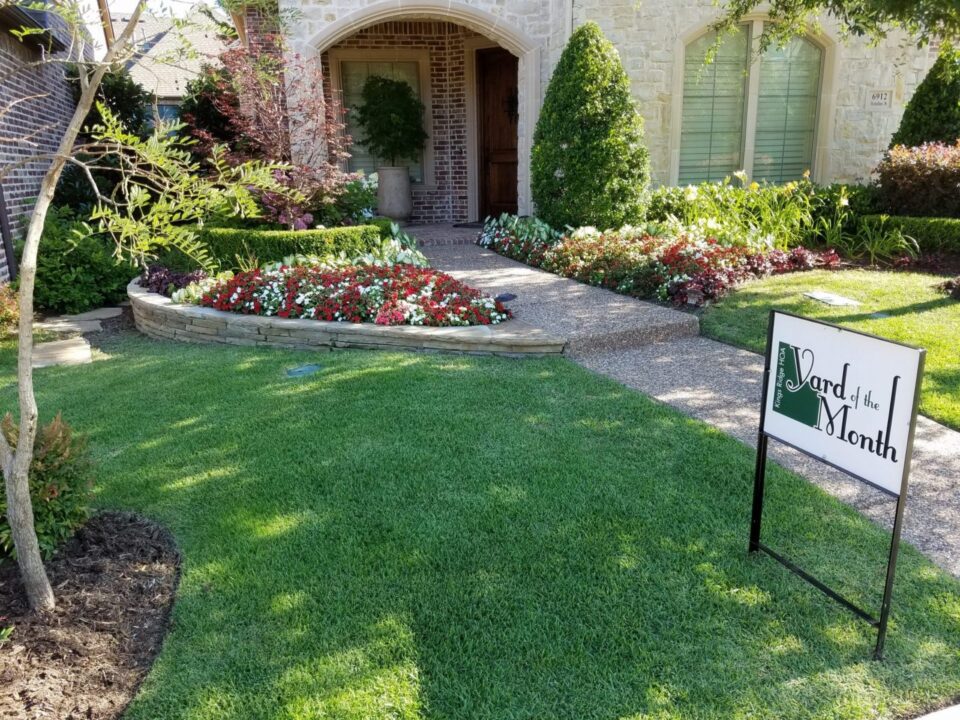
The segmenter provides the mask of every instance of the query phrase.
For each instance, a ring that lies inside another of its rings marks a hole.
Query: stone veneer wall
[[[836,49],[834,78],[824,77],[822,87],[827,96],[821,96],[821,108],[832,106],[831,129],[827,137],[817,137],[822,167],[816,178],[822,182],[854,182],[866,180],[882,155],[899,123],[905,105],[935,59],[935,52],[920,50],[905,36],[895,33],[877,47],[870,47],[868,42],[854,38],[838,43],[836,25],[828,21],[823,24]],[[631,0],[576,0],[574,23],[579,24],[588,20],[596,21],[618,49],[632,83],[632,89],[646,122],[647,138],[655,180],[661,183],[670,181],[670,126],[681,119],[672,117],[675,73],[683,73],[676,60],[682,37],[699,28],[705,28],[719,13],[710,0],[645,0],[642,4]],[[892,92],[890,107],[870,108],[871,92],[884,90]]]
[[[390,0],[279,0],[282,9],[295,12],[299,18],[291,40],[299,51],[309,53],[311,41],[349,16],[357,19],[356,31],[363,31],[363,13],[388,6],[395,9],[397,20],[443,19],[450,8],[466,7],[487,14],[490,24],[466,23],[472,30],[496,40],[503,27],[512,28],[536,43],[539,50],[539,91],[535,100],[538,107],[572,27],[589,20],[596,21],[617,47],[631,80],[633,91],[646,122],[654,179],[658,183],[668,183],[671,175],[671,129],[673,125],[675,74],[683,71],[676,63],[683,36],[705,26],[719,14],[712,0],[544,0]],[[909,39],[896,33],[875,48],[862,40],[834,41],[834,77],[824,79],[825,96],[822,100],[828,131],[818,137],[820,165],[816,178],[823,182],[867,180],[898,124],[905,105],[935,58],[931,51],[916,49]],[[871,107],[871,93],[880,90],[889,91],[892,99],[889,107]],[[519,176],[521,207],[529,196],[529,179],[522,162]],[[523,124],[537,115],[521,112],[521,148],[533,130]],[[828,21],[824,22],[829,37],[837,38],[836,28]],[[520,79],[521,106],[526,101],[524,77]],[[521,73],[534,56],[521,59]]]
[[[165,296],[147,291],[135,278],[127,287],[137,329],[146,335],[159,339],[185,342],[293,349],[328,350],[346,348],[429,351],[508,356],[529,356],[560,355],[567,341],[517,320],[493,325],[451,327],[385,326],[368,323],[349,323],[246,315],[221,311],[210,308],[175,303]]]
[[[434,176],[432,185],[413,185],[414,214],[410,221],[417,223],[442,223],[463,222],[467,220],[467,171],[466,152],[467,142],[465,64],[464,39],[480,37],[476,32],[452,23],[432,21],[398,21],[378,24],[362,30],[335,46],[330,50],[388,50],[394,48],[406,50],[426,50],[429,54],[429,88],[432,135],[428,141],[432,147]],[[328,86],[325,91],[330,98],[330,80],[329,53],[324,53],[322,59]]]
[[[50,65],[26,69],[26,64],[37,61],[40,57],[39,50],[21,42],[5,30],[0,30],[0,74],[3,78],[0,88],[0,109],[7,109],[12,101],[33,96],[39,96],[21,103],[0,117],[0,167],[17,162],[38,153],[54,151],[75,107],[71,90],[64,79],[62,65]],[[12,234],[18,238],[24,221],[32,211],[47,164],[42,162],[25,164],[3,178],[2,187]],[[9,264],[0,243],[0,280],[9,279]],[[30,142],[17,142],[16,138],[27,137],[35,133]]]

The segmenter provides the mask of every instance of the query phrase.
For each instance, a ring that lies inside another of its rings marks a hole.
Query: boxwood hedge
[[[373,225],[356,226],[302,230],[297,231],[272,229],[207,227],[200,230],[199,239],[207,248],[214,262],[224,269],[237,269],[241,263],[262,263],[280,260],[291,255],[337,255],[343,253],[349,256],[360,255],[379,247],[382,241],[381,230]],[[175,252],[161,259],[161,264],[174,269],[191,270],[196,268],[196,263]]]

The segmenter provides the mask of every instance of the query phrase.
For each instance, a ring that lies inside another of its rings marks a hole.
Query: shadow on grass
[[[191,347],[131,339],[112,348],[113,359],[82,368],[51,370],[37,377],[44,414],[63,408],[73,424],[90,432],[100,459],[100,502],[144,511],[172,527],[185,558],[172,635],[129,715],[133,718],[305,717],[419,718],[818,717],[864,717],[919,708],[954,692],[960,677],[956,648],[960,643],[959,586],[907,548],[900,568],[888,663],[869,662],[873,633],[769,559],[746,557],[752,452],[727,437],[561,360],[523,361],[366,353],[305,354]],[[770,540],[856,600],[877,605],[886,550],[886,534],[794,476],[774,470],[766,521]],[[283,373],[308,359],[326,366],[317,376],[291,381]]]

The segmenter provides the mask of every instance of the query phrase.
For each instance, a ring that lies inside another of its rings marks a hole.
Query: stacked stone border
[[[127,287],[137,329],[153,338],[188,342],[296,349],[330,350],[344,348],[429,351],[511,356],[541,356],[562,354],[567,341],[517,320],[495,325],[463,327],[380,326],[372,324],[343,323],[244,315],[173,302],[170,298],[145,290],[135,278]]]

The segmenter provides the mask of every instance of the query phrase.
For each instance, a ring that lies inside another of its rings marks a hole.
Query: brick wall
[[[72,94],[64,79],[62,66],[50,66],[31,68],[27,65],[39,59],[39,51],[24,44],[4,30],[0,30],[0,110],[0,168],[37,154],[55,150],[57,145],[74,109]],[[16,169],[2,179],[2,187],[11,229],[16,239],[20,236],[26,219],[32,210],[47,163],[33,162]],[[0,244],[0,280],[9,279],[9,265]],[[13,101],[32,96],[41,96],[23,102],[10,111],[3,113]],[[16,140],[39,130],[29,143]]]
[[[332,50],[382,50],[387,49],[426,50],[429,54],[429,87],[424,94],[429,94],[432,131],[429,141],[433,157],[433,184],[413,185],[414,214],[410,221],[417,223],[460,222],[467,221],[467,132],[464,40],[480,36],[476,32],[455,24],[437,21],[396,21],[375,25],[362,30],[335,46]],[[324,77],[330,82],[329,52],[323,55]]]

